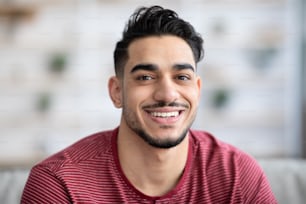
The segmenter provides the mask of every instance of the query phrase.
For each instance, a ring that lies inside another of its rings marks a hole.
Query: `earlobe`
[[[121,108],[122,106],[121,90],[121,86],[120,81],[116,76],[114,76],[110,78],[108,84],[108,88],[110,97],[113,103],[116,108]]]

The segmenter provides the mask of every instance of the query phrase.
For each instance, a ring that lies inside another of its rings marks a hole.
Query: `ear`
[[[113,103],[116,108],[121,108],[122,106],[122,94],[121,83],[119,79],[115,76],[114,76],[110,78],[108,84],[108,88],[110,97]]]
[[[197,82],[198,94],[198,98],[200,98],[201,93],[202,81],[200,76],[197,76]]]

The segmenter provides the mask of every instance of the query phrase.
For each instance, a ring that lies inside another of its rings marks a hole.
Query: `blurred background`
[[[151,1],[147,3],[137,0],[0,0],[0,167],[16,167],[28,168],[44,158],[88,135],[102,130],[115,128],[119,124],[120,112],[112,104],[108,96],[107,85],[108,79],[113,73],[113,52],[115,44],[121,37],[122,30],[128,18],[137,7],[158,4],[175,10],[182,17],[193,24],[204,38],[205,58],[198,66],[198,71],[203,80],[202,98],[194,128],[207,130],[222,140],[232,144],[247,152],[258,159],[277,158],[305,158],[306,145],[305,120],[306,85],[305,80],[305,43],[306,31],[305,2],[301,0],[185,0]]]

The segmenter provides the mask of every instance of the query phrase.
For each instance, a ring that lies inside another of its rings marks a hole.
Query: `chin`
[[[165,128],[171,130],[169,131],[162,131],[161,135],[158,136],[160,137],[153,136],[155,135],[149,133],[142,130],[137,130],[135,131],[139,137],[140,137],[148,144],[156,148],[167,149],[174,147],[180,144],[185,138],[187,136],[188,128],[185,130],[181,131],[181,133],[174,136],[173,133],[170,128]],[[169,134],[166,133],[169,132]]]

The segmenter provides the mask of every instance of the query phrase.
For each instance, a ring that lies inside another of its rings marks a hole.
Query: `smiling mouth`
[[[150,115],[154,117],[167,118],[171,117],[175,117],[179,116],[180,112],[181,111],[174,111],[170,112],[150,112]]]
[[[178,120],[183,112],[190,107],[186,104],[174,102],[170,103],[161,102],[159,103],[158,103],[151,105],[144,106],[143,108],[147,114],[149,114],[152,118],[153,119],[158,122],[166,122],[164,121],[170,122],[174,122]]]
[[[147,110],[146,112],[150,117],[153,122],[162,125],[172,125],[180,120],[182,113],[183,115],[184,110]]]

